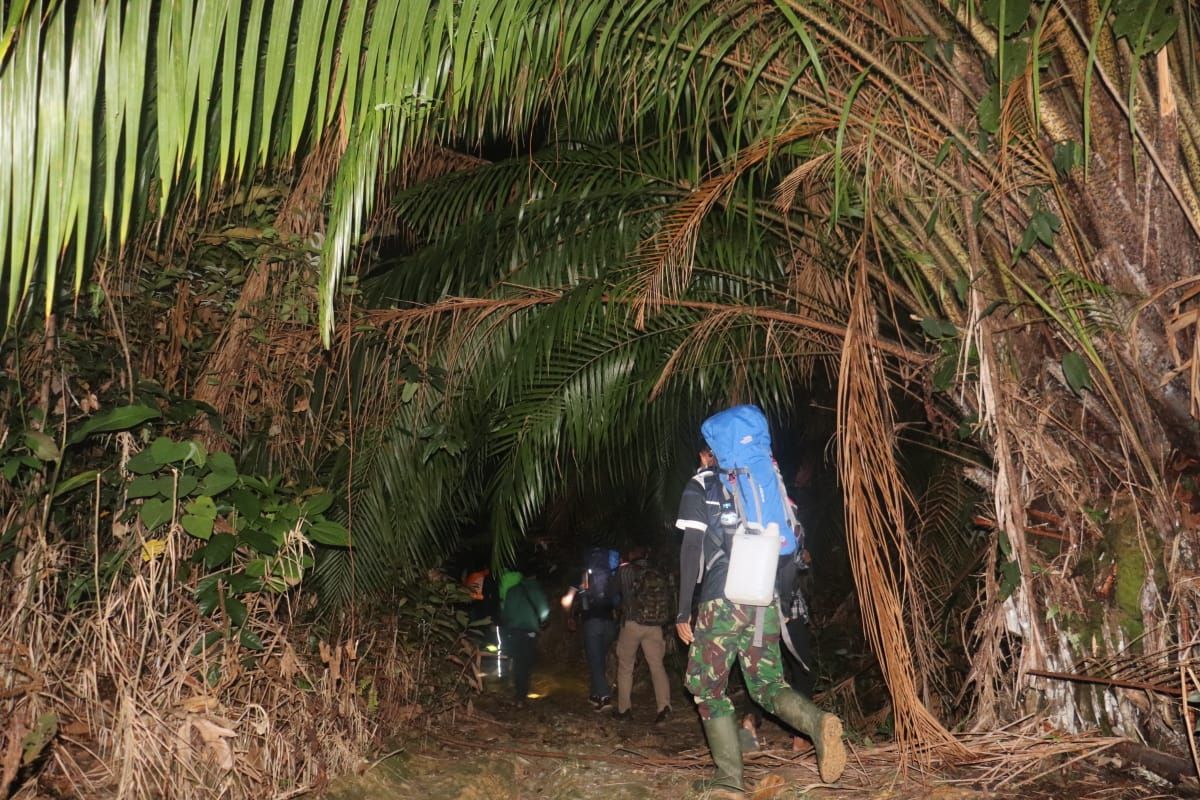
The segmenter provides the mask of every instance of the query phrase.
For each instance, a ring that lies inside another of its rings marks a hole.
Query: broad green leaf
[[[211,497],[205,495],[201,495],[189,502],[186,507],[186,513],[211,520],[215,519],[217,512],[216,506]]]
[[[998,84],[992,84],[988,91],[981,100],[977,108],[977,115],[980,127],[989,133],[995,134],[999,130],[1000,118],[1000,89]]]
[[[1057,172],[1061,175],[1066,175],[1073,169],[1083,165],[1083,151],[1081,146],[1072,139],[1054,144],[1052,162]]]
[[[220,683],[223,673],[220,664],[216,663],[213,663],[206,672],[204,678],[207,686],[214,687]]]
[[[920,320],[920,324],[923,331],[932,339],[940,339],[956,337],[958,333],[957,329],[951,321],[927,317]]]
[[[177,498],[181,499],[190,495],[198,487],[198,480],[194,475],[185,472],[180,474],[176,480],[175,489]]]
[[[1006,43],[1003,67],[998,69],[1003,83],[1008,84],[1024,73],[1029,57],[1029,42],[1022,39],[1016,39]]]
[[[260,516],[262,505],[261,498],[253,492],[247,489],[239,488],[231,491],[231,499],[235,507],[240,515],[250,520],[255,520]]]
[[[197,585],[195,596],[201,613],[206,616],[210,616],[220,605],[219,584],[218,576],[208,576],[200,579]]]
[[[333,499],[332,494],[322,491],[314,495],[305,499],[302,505],[302,511],[303,515],[310,518],[322,514],[332,505]]]
[[[101,471],[92,469],[94,470],[87,470],[60,482],[55,488],[53,496],[57,498],[85,485],[92,484],[99,475]]]
[[[187,443],[190,448],[185,460],[199,467],[205,466],[208,456],[207,449],[202,442],[195,440],[189,440]]]
[[[953,388],[957,372],[957,357],[953,356],[944,356],[939,362],[938,367],[933,376],[932,381],[932,385],[935,391],[945,392]]]
[[[154,472],[165,465],[153,456],[149,448],[146,448],[129,459],[125,466],[128,471],[140,475],[147,475]]]
[[[157,409],[144,405],[138,404],[116,407],[92,416],[76,429],[69,439],[70,443],[77,443],[94,434],[99,433],[129,430],[138,426],[147,421],[162,416]]]
[[[185,514],[180,521],[182,526],[186,532],[193,536],[202,540],[209,540],[212,534],[214,523],[212,518],[198,516],[193,514]]]
[[[236,478],[237,470],[233,459],[228,453],[219,451],[210,454],[208,460],[208,465],[212,473],[223,475],[234,475]]]
[[[192,453],[193,449],[190,442],[180,442],[174,441],[167,437],[158,437],[152,443],[149,449],[153,458],[161,465],[171,464],[182,461]]]
[[[246,621],[247,611],[245,604],[235,596],[226,594],[225,599],[225,611],[229,619],[232,626],[236,628],[240,626]]]
[[[143,525],[151,531],[172,519],[174,507],[169,501],[157,498],[151,498],[144,501],[139,513]]]
[[[265,521],[261,529],[273,538],[278,544],[282,545],[295,523],[284,520],[276,519]]]
[[[3,462],[3,466],[0,469],[0,475],[6,480],[11,482],[15,478],[18,471],[22,465],[22,460],[19,458],[9,458]]]
[[[237,539],[229,533],[214,534],[202,550],[204,563],[210,569],[222,565],[228,561],[237,546]]]
[[[1062,359],[1062,367],[1065,379],[1069,387],[1076,395],[1081,395],[1083,389],[1091,390],[1093,387],[1088,364],[1082,357],[1073,351],[1065,354]]]
[[[1001,31],[1004,37],[1012,36],[1023,27],[1029,16],[1031,5],[1030,0],[983,0],[983,13],[992,26]]]
[[[58,716],[53,711],[39,714],[32,730],[25,734],[21,740],[22,750],[21,764],[26,767],[36,761],[44,749],[55,737],[58,731]]]
[[[275,555],[278,551],[279,545],[272,536],[256,528],[248,528],[239,534],[241,540],[257,552],[264,555]]]
[[[328,520],[311,523],[307,531],[308,537],[313,541],[327,546],[340,547],[349,547],[350,541],[347,529],[339,523]]]
[[[160,474],[155,480],[157,494],[164,498],[177,500],[176,483],[175,474],[169,473],[167,474]]]
[[[239,636],[239,640],[242,646],[253,651],[260,651],[264,650],[264,646],[260,637],[251,631],[246,629],[242,629]]]
[[[49,461],[59,461],[61,453],[53,438],[41,431],[35,430],[27,430],[22,434],[26,445],[37,458],[44,462]]]
[[[237,473],[219,472],[214,471],[206,475],[198,487],[201,494],[211,497],[217,496],[235,484],[237,480]]]
[[[240,594],[259,590],[261,587],[261,582],[258,578],[252,577],[244,573],[234,573],[227,576],[226,580],[231,589]]]
[[[1021,580],[1021,574],[1019,564],[1014,561],[1008,561],[1001,565],[1001,577],[999,589],[999,594],[1002,599],[1006,599],[1019,587]]]

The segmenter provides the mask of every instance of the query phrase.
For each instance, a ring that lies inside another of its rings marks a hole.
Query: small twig
[[[1024,530],[1026,533],[1037,536],[1054,539],[1059,541],[1070,542],[1070,537],[1062,532],[1050,529],[1031,527],[1026,526]],[[984,528],[995,529],[997,526],[995,521],[985,517],[975,516],[972,521],[976,525]]]
[[[275,795],[271,800],[290,800],[290,798],[296,797],[310,793],[316,788],[316,784],[311,784],[309,785],[293,789],[283,793]]]
[[[384,754],[369,762],[367,767],[364,772],[368,771],[374,768],[384,761],[394,756],[406,751],[406,748],[401,747]]]

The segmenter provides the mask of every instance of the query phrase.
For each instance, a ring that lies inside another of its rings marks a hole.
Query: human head
[[[699,451],[699,457],[701,465],[706,468],[711,468],[717,466],[717,461],[710,447],[706,444],[703,443]]]

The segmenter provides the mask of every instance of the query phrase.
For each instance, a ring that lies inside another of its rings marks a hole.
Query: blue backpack
[[[620,562],[618,551],[593,546],[585,552],[585,570],[583,591],[581,597],[584,609],[594,608],[615,607],[619,601],[619,594],[615,580],[615,574]]]
[[[772,456],[770,432],[766,418],[760,409],[752,405],[741,405],[715,414],[701,424],[701,433],[713,452],[722,474],[733,473],[737,479],[732,491],[739,514],[749,529],[765,530],[770,522],[777,522],[782,538],[780,555],[788,555],[796,551],[795,522],[780,475]]]

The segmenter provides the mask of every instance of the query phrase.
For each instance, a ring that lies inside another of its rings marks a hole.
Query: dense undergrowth
[[[446,704],[475,681],[474,652],[465,636],[466,620],[454,607],[465,599],[456,583],[435,574],[396,603],[386,626],[354,625],[352,620],[317,616],[314,597],[299,588],[317,545],[346,546],[347,530],[329,517],[331,494],[274,476],[240,473],[230,453],[208,452],[200,440],[176,435],[190,420],[167,421],[180,407],[145,396],[138,403],[96,412],[68,433],[6,425],[0,437],[5,500],[0,568],[2,626],[0,716],[4,721],[0,796],[36,779],[41,790],[61,796],[114,792],[123,797],[258,796],[311,786],[352,769],[371,746],[383,720],[393,724]],[[445,670],[451,658],[462,668]]]

